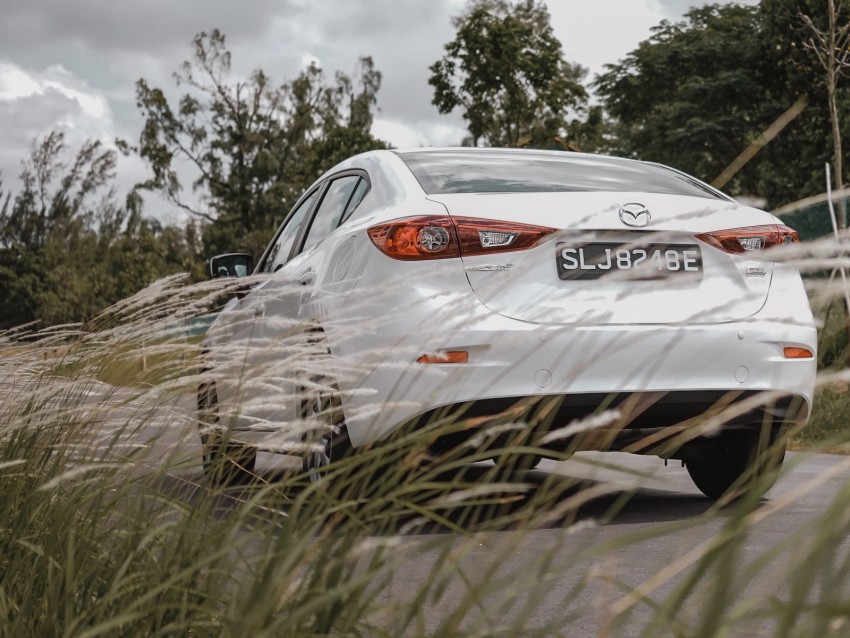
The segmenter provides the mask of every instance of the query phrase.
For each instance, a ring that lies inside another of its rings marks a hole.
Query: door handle
[[[308,287],[314,283],[317,274],[311,268],[301,274],[299,281],[301,286]],[[312,289],[309,289],[300,295],[300,302],[302,305],[308,303],[312,295]]]
[[[300,285],[304,286],[311,285],[315,281],[316,273],[311,269],[301,274],[299,281]]]

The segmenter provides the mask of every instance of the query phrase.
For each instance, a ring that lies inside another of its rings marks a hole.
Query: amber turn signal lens
[[[809,349],[800,347],[784,347],[784,357],[791,359],[804,359],[813,358],[813,353]]]
[[[417,363],[455,364],[468,362],[469,356],[467,351],[448,351],[426,355],[422,355],[417,359]]]

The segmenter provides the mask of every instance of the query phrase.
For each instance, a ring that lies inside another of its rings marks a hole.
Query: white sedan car
[[[464,438],[485,445],[533,445],[541,454],[590,449],[618,450],[682,460],[699,488],[714,499],[766,467],[755,465],[769,444],[773,466],[784,457],[784,430],[809,418],[816,371],[816,329],[801,278],[787,257],[798,235],[769,213],[743,205],[695,178],[661,165],[619,158],[555,151],[457,148],[377,151],[357,155],[332,168],[312,185],[285,219],[247,281],[251,291],[227,303],[206,336],[206,373],[198,395],[206,465],[221,461],[250,473],[257,449],[300,454],[307,470],[316,470],[339,454],[340,447],[373,444],[401,429],[446,416],[465,420]],[[213,275],[240,274],[253,267],[246,255],[230,254],[211,259]],[[457,445],[456,434],[434,444]]]

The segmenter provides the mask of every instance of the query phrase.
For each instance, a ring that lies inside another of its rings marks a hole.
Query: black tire
[[[353,450],[347,431],[340,393],[336,382],[325,376],[312,377],[309,385],[301,386],[300,415],[302,419],[315,423],[314,433],[305,438],[305,442],[321,444],[321,450],[306,454],[302,460],[303,471],[307,474],[312,482],[318,482],[321,478],[323,471],[329,464],[350,454]]]
[[[246,484],[256,477],[255,471],[257,451],[253,447],[225,439],[219,428],[220,423],[216,383],[210,382],[199,386],[197,400],[199,426],[203,429],[200,435],[202,448],[202,463],[205,477],[210,484],[216,487]]]
[[[777,429],[763,435],[757,430],[730,430],[706,441],[699,451],[699,455],[684,461],[688,472],[698,489],[709,498],[716,500],[729,493],[734,497],[739,497],[756,487],[766,493],[776,480],[778,471],[784,460],[786,449],[786,440]]]
[[[526,471],[536,469],[540,463],[543,457],[538,454],[515,454],[517,455],[501,456],[492,459],[494,463],[499,468],[511,471]]]

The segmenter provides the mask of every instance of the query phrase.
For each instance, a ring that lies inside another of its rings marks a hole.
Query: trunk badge
[[[619,218],[625,225],[635,227],[644,227],[649,223],[651,216],[649,209],[641,203],[628,203],[621,206],[619,210]]]
[[[757,265],[747,265],[746,276],[766,276],[767,270],[765,267]]]
[[[468,267],[467,270],[469,271],[492,272],[507,271],[513,269],[513,264],[507,263],[509,264],[492,264],[484,265],[476,267]]]

